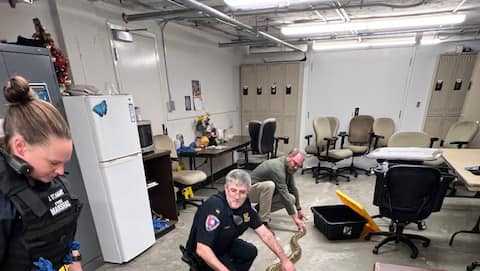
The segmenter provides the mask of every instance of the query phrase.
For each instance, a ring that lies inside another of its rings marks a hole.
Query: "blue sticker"
[[[94,112],[101,117],[105,116],[107,113],[107,104],[105,100],[103,100],[103,101],[93,107],[93,112]]]

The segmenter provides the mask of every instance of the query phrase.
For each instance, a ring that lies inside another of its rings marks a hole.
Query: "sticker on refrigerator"
[[[103,100],[103,101],[94,106],[92,110],[99,116],[102,117],[106,115],[107,113],[107,105],[106,100]]]
[[[136,118],[135,109],[133,103],[129,103],[129,110],[130,114],[131,122],[134,123],[136,122]]]

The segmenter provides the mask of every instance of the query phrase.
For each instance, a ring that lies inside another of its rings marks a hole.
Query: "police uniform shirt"
[[[208,200],[204,202],[195,215],[187,246],[187,251],[195,252],[197,241],[210,247],[217,256],[225,254],[233,241],[246,231],[248,227],[255,229],[262,225],[261,220],[256,211],[251,206],[250,202],[247,198],[243,205],[236,209],[231,209],[227,203],[225,191],[209,198]]]

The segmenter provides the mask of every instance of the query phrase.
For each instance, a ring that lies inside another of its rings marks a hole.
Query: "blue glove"
[[[52,264],[49,260],[45,259],[42,257],[40,257],[38,261],[32,263],[37,267],[35,270],[36,271],[55,271]]]

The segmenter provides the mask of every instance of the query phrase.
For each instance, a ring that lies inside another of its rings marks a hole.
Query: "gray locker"
[[[470,85],[471,77],[476,58],[476,54],[464,54],[460,55],[441,55],[439,61],[432,88],[430,100],[425,120],[424,131],[433,136],[443,138],[452,124],[458,120],[462,113],[466,95]]]
[[[283,144],[279,144],[279,151],[282,153],[288,152],[291,148],[299,146],[299,134],[301,106],[303,66],[303,63],[282,63],[280,64],[252,64],[242,65],[240,75],[240,92],[242,96],[242,135],[248,135],[248,131],[247,127],[250,120],[257,120],[262,121],[268,118],[275,118],[277,122],[276,136],[289,136],[290,140],[288,145]],[[254,90],[251,86],[252,83],[256,86]],[[248,94],[245,90],[248,85]]]

